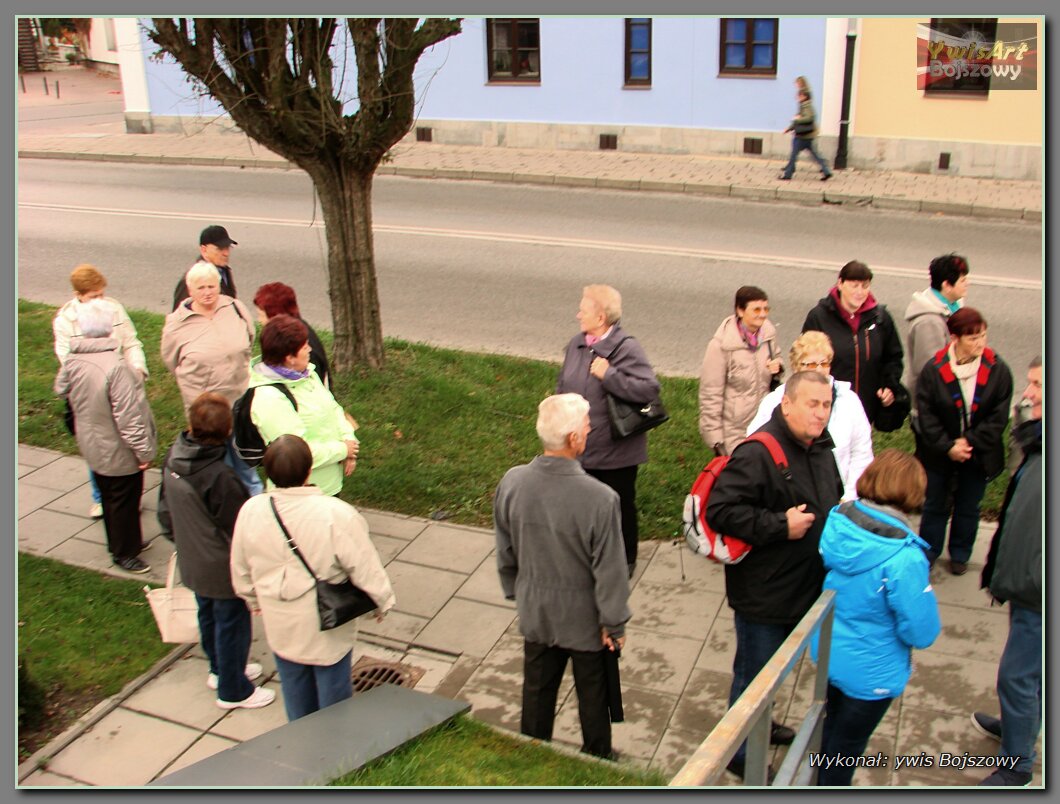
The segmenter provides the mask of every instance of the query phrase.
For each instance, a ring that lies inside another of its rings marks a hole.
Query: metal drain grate
[[[384,684],[390,684],[409,688],[413,688],[426,672],[422,669],[398,663],[380,661],[367,657],[363,657],[352,667],[352,684],[354,693],[362,692]]]

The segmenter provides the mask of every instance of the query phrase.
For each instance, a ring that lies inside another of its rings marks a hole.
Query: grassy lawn
[[[39,694],[35,696],[32,689],[20,689],[19,707],[29,707],[19,729],[19,755],[22,760],[60,733],[97,702],[120,691],[125,684],[145,672],[175,647],[161,642],[140,581],[115,578],[45,558],[18,553],[18,654]]]
[[[335,396],[359,422],[362,445],[357,471],[345,481],[342,497],[355,505],[419,516],[437,515],[459,523],[490,526],[492,491],[508,467],[529,461],[540,450],[534,428],[537,404],[553,390],[559,365],[549,362],[462,352],[387,340],[387,366],[380,372],[360,371],[333,377]],[[638,491],[642,539],[666,539],[678,534],[684,497],[701,468],[712,456],[698,437],[697,380],[663,376],[663,396],[673,418],[650,435],[650,462],[641,468]],[[51,392],[57,365],[52,348],[53,307],[19,301],[19,441],[76,454],[76,444],[62,426],[62,404]],[[163,315],[129,310],[144,344],[151,375],[147,389],[160,433],[160,456],[184,426],[182,408],[175,382],[158,359]],[[911,452],[914,444],[908,427],[896,433],[875,435],[876,448],[892,446]],[[983,505],[984,516],[995,516],[1002,501],[1006,479],[1003,475],[990,484]],[[321,331],[322,340],[329,344],[329,333]]]
[[[473,786],[520,787],[549,786],[605,787],[618,786],[665,786],[669,780],[657,772],[647,772],[610,763],[582,759],[557,752],[548,747],[509,737],[464,715],[411,742],[389,755],[332,782],[331,786],[421,787]]]

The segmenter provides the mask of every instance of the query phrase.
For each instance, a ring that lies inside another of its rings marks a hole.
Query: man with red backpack
[[[736,645],[729,702],[732,706],[820,595],[825,572],[817,547],[828,511],[839,502],[844,489],[832,451],[833,443],[826,429],[833,400],[828,378],[814,371],[797,372],[786,384],[784,395],[770,420],[759,430],[775,438],[787,459],[788,473],[783,472],[764,443],[751,441],[738,446],[716,481],[707,504],[706,519],[712,529],[747,542],[753,547],[739,563],[725,565],[726,595],[734,614]],[[773,723],[771,744],[790,745],[795,735],[789,727]],[[741,746],[727,768],[743,778],[746,745]]]

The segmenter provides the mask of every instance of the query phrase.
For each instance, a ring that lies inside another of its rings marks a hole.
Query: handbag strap
[[[270,496],[269,501],[274,515],[286,539],[288,545],[293,552],[303,564],[309,573],[315,580],[319,580],[314,572],[293,540],[283,521],[278,512],[274,498]]]

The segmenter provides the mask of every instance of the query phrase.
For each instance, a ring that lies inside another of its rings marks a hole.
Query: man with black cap
[[[226,229],[219,225],[210,225],[200,232],[200,259],[214,265],[220,274],[220,292],[235,299],[237,295],[229,265],[230,247],[239,243],[231,239]],[[180,303],[190,297],[183,275],[175,288],[172,309],[176,310]]]

